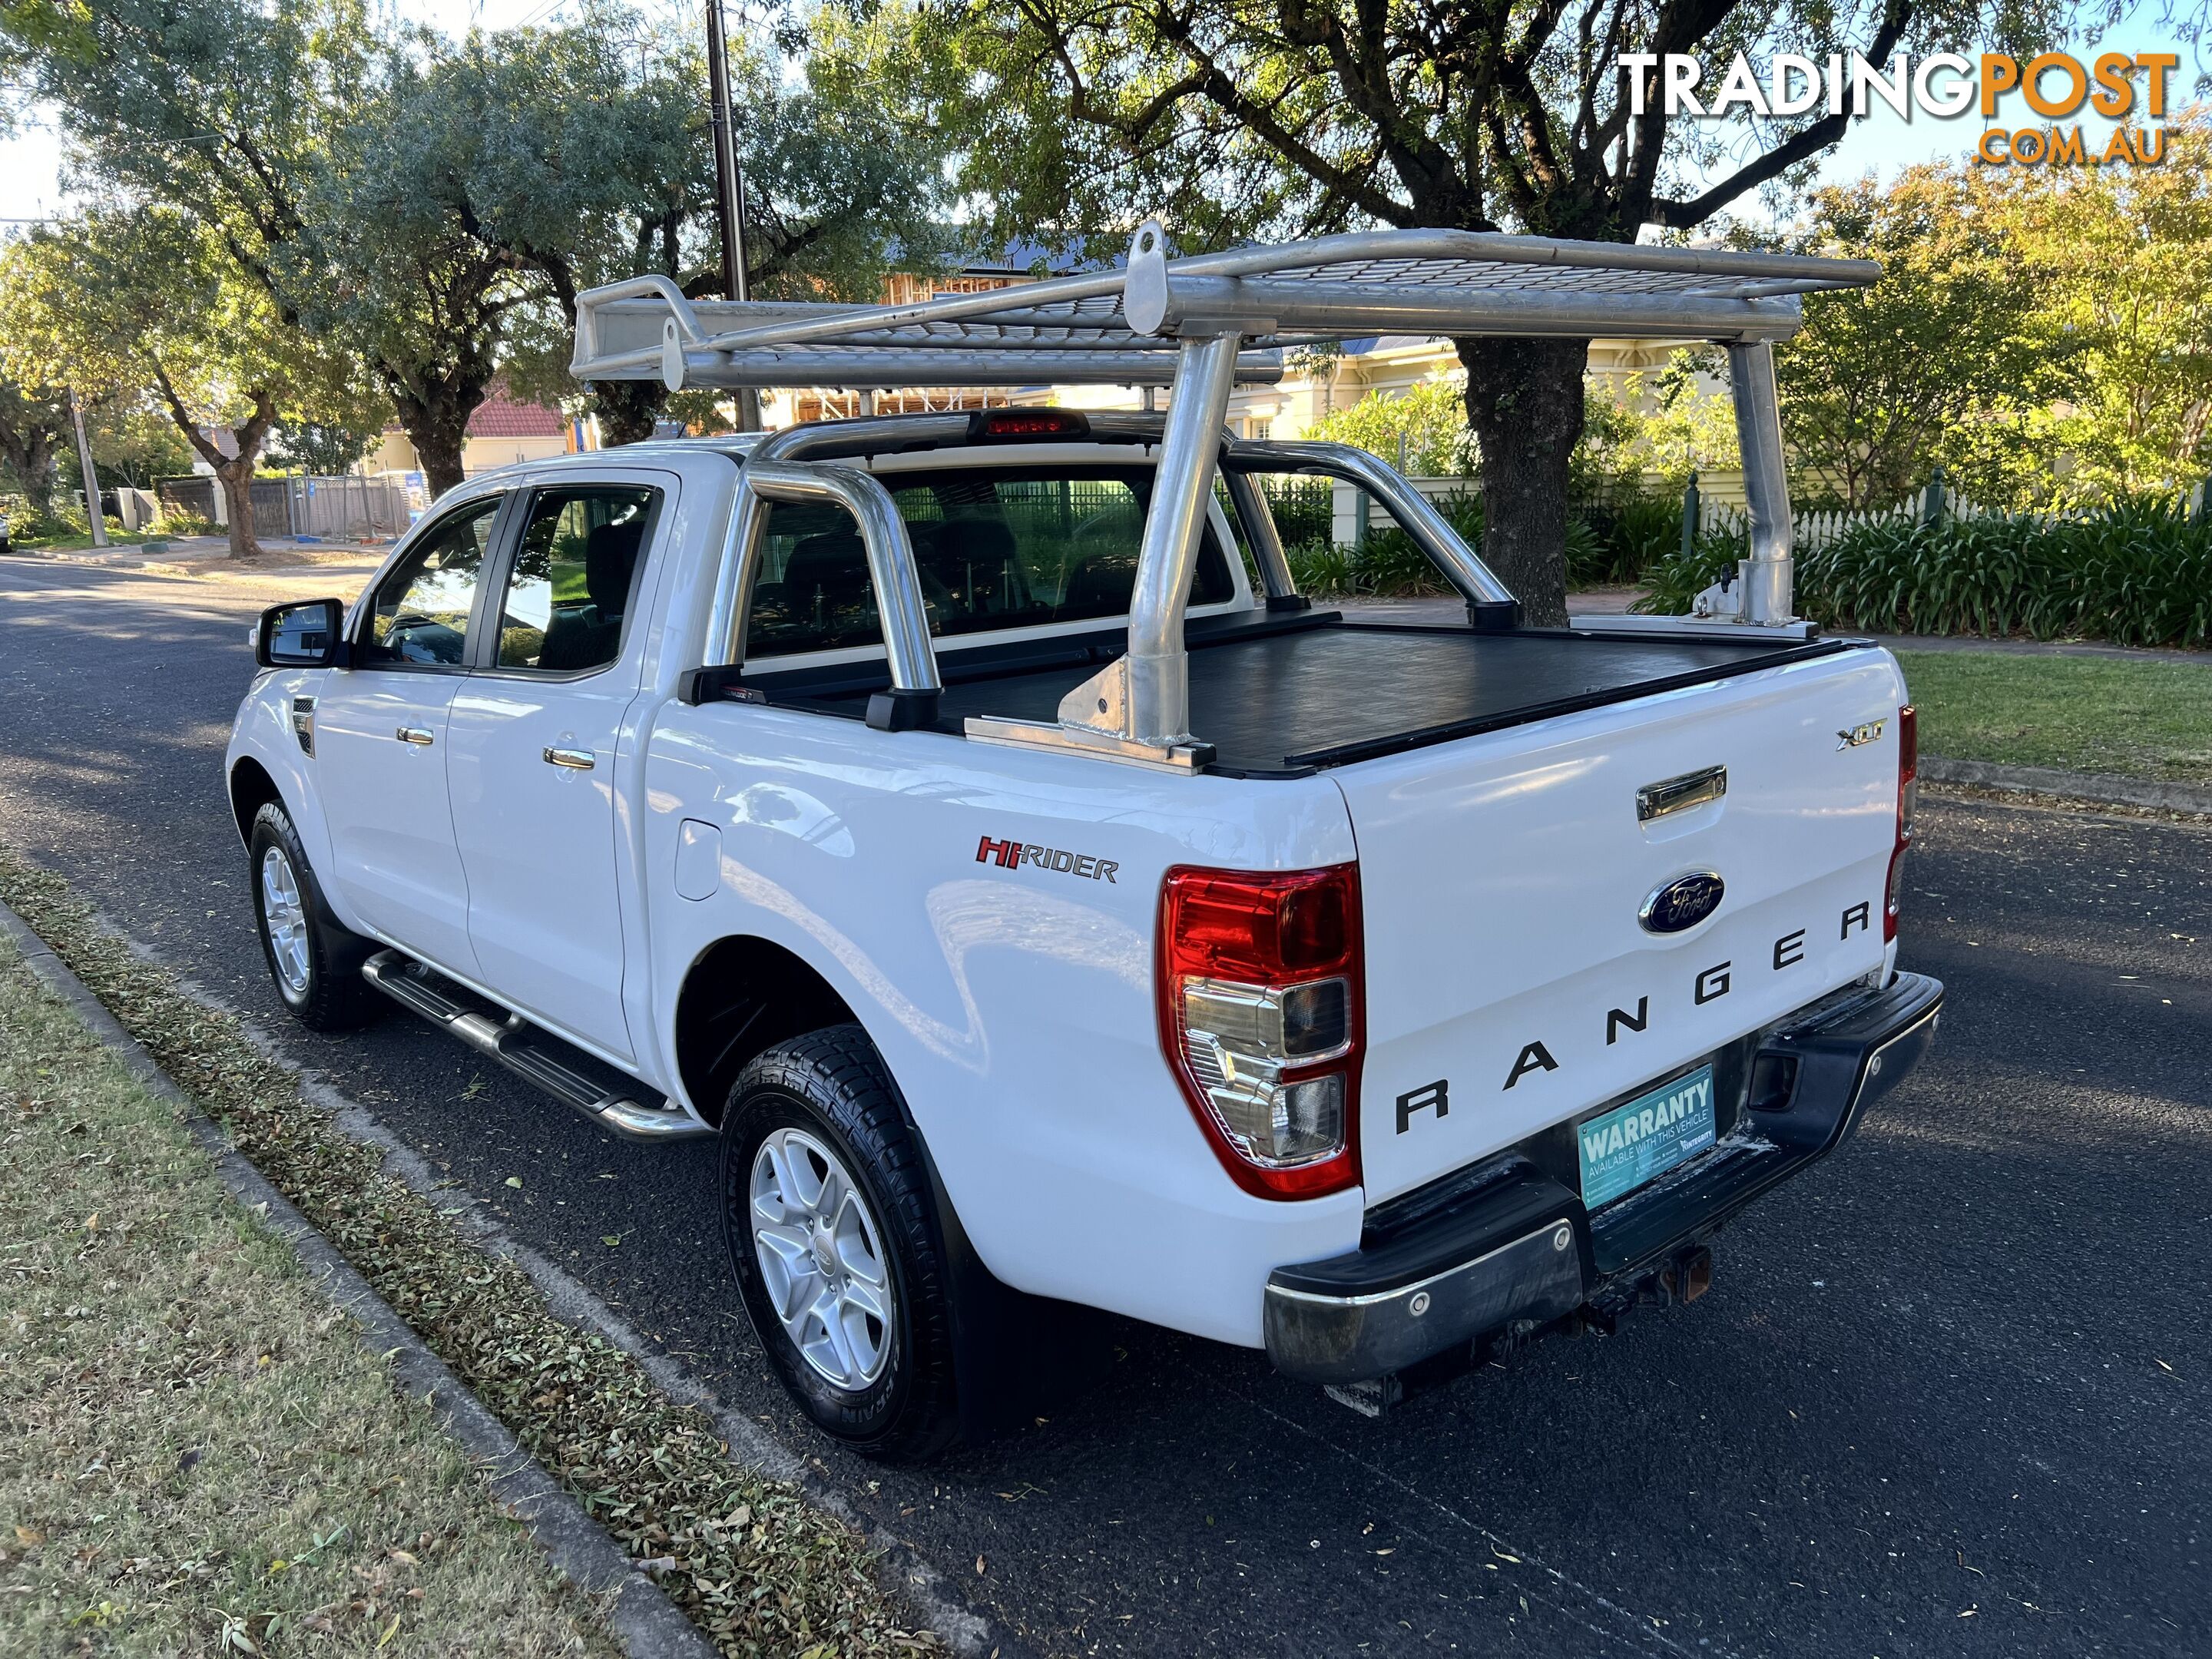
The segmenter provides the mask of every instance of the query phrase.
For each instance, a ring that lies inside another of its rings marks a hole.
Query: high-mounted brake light
[[[1163,1044],[1194,1115],[1225,1170],[1247,1192],[1270,1198],[1305,1198],[1338,1191],[1358,1183],[1358,1097],[1364,1041],[1364,981],[1359,885],[1356,864],[1307,872],[1256,873],[1182,867],[1170,871],[1163,890],[1158,993]]]
[[[1058,410],[1003,409],[974,413],[969,418],[968,437],[969,442],[1080,439],[1089,437],[1091,429],[1087,416],[1080,412]]]
[[[1897,714],[1899,784],[1895,841],[1888,873],[1885,915],[1884,938],[1887,942],[1897,937],[1902,896],[1903,860],[1912,839],[1917,788],[1917,708],[1910,704],[1900,707]]]

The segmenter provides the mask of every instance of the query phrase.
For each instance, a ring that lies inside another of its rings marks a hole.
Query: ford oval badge
[[[1683,876],[1657,889],[1646,899],[1639,913],[1638,921],[1644,929],[1655,933],[1669,934],[1686,931],[1711,915],[1718,908],[1725,893],[1725,884],[1718,873],[1705,870]]]

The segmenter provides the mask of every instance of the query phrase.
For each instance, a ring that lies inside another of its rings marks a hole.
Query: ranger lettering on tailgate
[[[1437,1120],[1448,1115],[1448,1080],[1439,1079],[1395,1097],[1396,1133],[1407,1133],[1417,1112],[1433,1108]],[[1523,1043],[1505,1076],[1501,1090],[1510,1091],[1528,1073],[1556,1072],[1561,1066],[1540,1037]],[[1701,969],[1695,976],[1692,990],[1694,1006],[1702,1006],[1729,994],[1735,963],[1731,958]],[[1616,1006],[1606,1012],[1606,1044],[1613,1045],[1624,1032],[1643,1034],[1650,1024],[1650,996],[1639,996],[1633,1012]],[[1778,937],[1771,948],[1770,972],[1779,972],[1802,963],[1807,929],[1798,928]],[[1872,904],[1862,900],[1840,912],[1838,939],[1844,939],[1871,927]]]

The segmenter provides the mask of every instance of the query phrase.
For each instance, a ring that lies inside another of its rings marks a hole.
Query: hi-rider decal
[[[1439,1079],[1401,1094],[1395,1099],[1396,1133],[1405,1133],[1423,1110],[1433,1111],[1435,1121],[1449,1112],[1449,1080]],[[1560,1066],[1541,1037],[1523,1043],[1504,1078],[1500,1091],[1513,1090],[1528,1074],[1559,1071]],[[1704,1006],[1730,994],[1736,963],[1731,958],[1698,971],[1692,983],[1694,1006]],[[1650,995],[1639,996],[1633,1012],[1615,1006],[1605,1014],[1606,1045],[1616,1044],[1623,1034],[1644,1034],[1650,1023]],[[1771,971],[1781,972],[1804,962],[1807,930],[1800,927],[1775,939],[1771,952]],[[1863,901],[1844,909],[1839,919],[1839,940],[1848,940],[1853,933],[1870,930],[1872,905]]]
[[[994,862],[1001,868],[1030,867],[1117,884],[1118,862],[1063,849],[1054,849],[1016,840],[997,841],[987,836],[981,837],[976,862]]]

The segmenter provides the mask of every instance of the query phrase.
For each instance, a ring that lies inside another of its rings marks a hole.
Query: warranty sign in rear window
[[[1577,1126],[1583,1194],[1586,1206],[1594,1208],[1637,1188],[1714,1143],[1716,1133],[1712,1066],[1709,1064]]]

